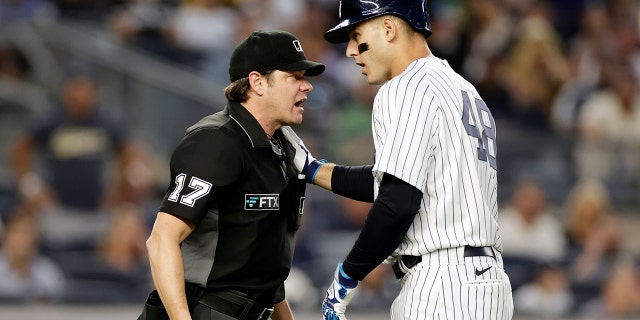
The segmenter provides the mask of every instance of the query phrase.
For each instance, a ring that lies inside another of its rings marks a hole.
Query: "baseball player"
[[[370,84],[381,84],[373,105],[372,127],[376,161],[370,166],[348,167],[316,160],[290,130],[286,136],[297,146],[296,166],[310,182],[344,196],[374,204],[356,242],[344,261],[338,264],[333,281],[322,304],[323,319],[345,319],[345,310],[360,281],[382,261],[390,262],[403,287],[391,307],[391,319],[511,319],[513,312],[511,286],[503,267],[497,215],[496,128],[491,112],[474,87],[454,71],[446,62],[432,55],[426,40],[431,33],[425,0],[341,0],[340,5],[340,23],[323,36],[331,43],[347,43],[346,55],[353,58]]]

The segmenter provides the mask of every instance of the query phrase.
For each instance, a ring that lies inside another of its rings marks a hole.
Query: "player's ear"
[[[263,75],[256,71],[252,71],[248,76],[248,81],[251,88],[256,94],[260,95],[260,96],[264,94],[264,90],[263,88],[267,83],[266,79]]]
[[[391,41],[392,40],[396,37],[398,30],[398,25],[396,20],[392,17],[388,16],[389,17],[384,17],[384,19],[382,19],[382,26],[381,24],[383,35],[387,41]]]

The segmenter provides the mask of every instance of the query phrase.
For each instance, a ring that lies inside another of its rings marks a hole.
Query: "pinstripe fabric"
[[[495,124],[489,110],[481,99],[476,89],[449,67],[446,61],[433,57],[419,59],[410,64],[405,71],[383,85],[375,98],[372,118],[373,136],[376,151],[373,171],[376,182],[375,191],[377,196],[383,173],[394,175],[421,190],[424,196],[419,212],[394,255],[406,255],[423,256],[426,261],[416,266],[404,280],[401,294],[395,302],[392,311],[393,319],[510,319],[512,311],[510,283],[499,262],[460,258],[458,250],[466,245],[479,247],[490,246],[501,252],[502,248],[497,221],[497,184],[495,136]],[[475,269],[483,263],[493,266],[482,279],[475,279]],[[448,259],[435,259],[444,253]]]
[[[376,190],[384,172],[394,175],[421,190],[425,196],[419,214],[410,229],[405,240],[398,250],[398,254],[420,255],[440,249],[467,245],[478,246],[493,246],[501,252],[501,244],[498,237],[497,214],[497,172],[485,161],[479,161],[477,156],[478,140],[466,133],[462,121],[462,90],[475,97],[479,97],[473,86],[459,76],[442,60],[432,57],[420,59],[411,64],[404,73],[394,78],[381,87],[375,99],[373,113],[373,132],[376,152],[374,170],[377,184]]]
[[[445,249],[423,256],[423,261],[408,271],[405,277],[401,279],[402,288],[391,308],[391,320],[410,319],[511,319],[513,311],[511,288],[508,276],[504,273],[500,256],[497,261],[491,257],[463,257],[464,247]],[[480,275],[476,275],[476,271],[487,270]]]

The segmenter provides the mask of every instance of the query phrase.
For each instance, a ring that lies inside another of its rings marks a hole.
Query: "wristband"
[[[339,266],[339,272],[341,276],[347,280],[352,280],[352,278],[350,277],[344,272],[343,267],[343,263],[340,263]]]
[[[320,168],[323,164],[327,162],[327,160],[326,159],[322,159],[320,160],[313,160],[305,169],[305,174],[307,178],[307,182],[314,183],[315,177]]]

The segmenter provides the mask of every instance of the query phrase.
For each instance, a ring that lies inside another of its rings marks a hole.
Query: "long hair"
[[[226,99],[230,101],[235,102],[241,103],[247,101],[249,97],[248,93],[251,87],[249,81],[248,77],[244,77],[233,82],[226,87],[224,91]],[[271,84],[271,75],[274,71],[272,70],[260,73],[265,76],[269,85]]]

